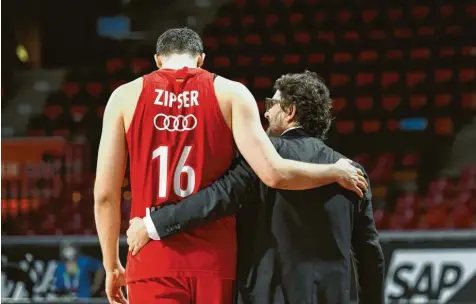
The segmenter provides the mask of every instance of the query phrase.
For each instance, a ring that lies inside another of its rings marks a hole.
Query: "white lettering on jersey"
[[[199,105],[198,98],[199,94],[197,90],[187,91],[182,92],[177,95],[172,92],[167,91],[159,89],[154,89],[157,94],[154,104],[169,107],[173,107],[175,103],[179,109],[183,107],[187,108]]]

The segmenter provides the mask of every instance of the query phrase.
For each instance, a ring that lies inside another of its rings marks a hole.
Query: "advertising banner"
[[[451,232],[413,232],[380,234],[386,262],[385,303],[446,303],[463,304],[476,303],[476,231],[453,231]],[[2,297],[18,299],[27,297],[31,294],[34,299],[53,299],[58,297],[54,289],[55,270],[60,262],[60,245],[62,241],[72,242],[80,248],[81,255],[100,260],[101,256],[99,245],[95,236],[89,237],[2,237]],[[124,239],[121,239],[121,258],[124,264],[127,252],[127,246]],[[352,293],[352,300],[356,300],[355,287]]]

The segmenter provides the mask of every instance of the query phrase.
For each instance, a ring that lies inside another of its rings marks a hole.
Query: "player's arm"
[[[114,271],[120,264],[118,250],[121,217],[120,213],[121,187],[125,172],[127,153],[124,125],[121,107],[121,101],[123,97],[125,87],[122,86],[112,93],[104,113],[102,133],[99,147],[97,164],[96,179],[94,188],[95,212],[95,220],[103,256],[103,263],[106,272]]]
[[[354,223],[352,233],[352,252],[354,256],[354,260],[356,265],[357,281],[359,300],[362,303],[384,303],[383,295],[384,283],[384,258],[374,220],[372,206],[372,195],[370,189],[358,203],[354,205],[355,210],[354,215]],[[367,175],[364,176],[368,179]]]
[[[133,255],[137,254],[142,247],[150,240],[159,240],[176,233],[197,227],[220,218],[231,215],[237,212],[240,208],[248,203],[252,203],[259,197],[258,193],[260,181],[256,175],[251,169],[244,159],[240,156],[234,160],[231,167],[224,175],[209,186],[175,204],[165,205],[154,211],[148,215],[143,219],[137,218],[132,219],[127,234],[127,240],[129,248]]]
[[[262,181],[268,186],[274,188],[294,190],[304,190],[321,186],[336,182],[342,183],[342,179],[350,179],[353,173],[361,175],[363,173],[352,167],[356,172],[351,172],[343,170],[334,164],[313,164],[284,159],[278,154],[261,125],[258,107],[256,101],[250,91],[243,85],[239,83],[229,81],[228,89],[229,88],[232,107],[232,129],[234,138],[237,146],[243,156]],[[362,192],[357,185],[353,185],[350,189],[362,196]],[[362,179],[360,188],[366,188],[365,184],[365,180]]]
[[[244,205],[252,202],[258,198],[259,179],[254,173],[244,159],[241,156],[235,159],[230,169],[220,178],[209,186],[192,195],[185,198],[177,204],[167,205],[151,213],[150,217],[153,227],[147,227],[147,230],[154,229],[161,239],[175,233],[187,230],[235,213]]]

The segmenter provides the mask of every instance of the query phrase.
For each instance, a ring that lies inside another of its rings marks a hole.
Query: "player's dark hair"
[[[193,56],[200,55],[203,53],[203,43],[199,35],[194,31],[190,29],[186,28],[173,28],[175,29],[170,29],[165,32],[158,38],[156,48],[156,52],[158,55],[167,56],[173,54],[189,54]]]
[[[283,102],[280,106],[285,110],[291,105],[295,105],[297,121],[309,135],[322,139],[325,139],[332,122],[332,101],[329,90],[325,84],[323,79],[314,72],[306,70],[304,73],[294,74],[287,74],[280,77],[275,83],[274,88],[280,91]]]

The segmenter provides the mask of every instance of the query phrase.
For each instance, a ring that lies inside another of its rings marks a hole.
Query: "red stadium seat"
[[[286,54],[288,55],[284,55],[283,59],[283,63],[288,65],[297,64],[301,61],[301,56],[298,54]]]
[[[417,35],[423,37],[434,36],[435,34],[435,28],[430,26],[425,26],[418,28]]]
[[[331,31],[320,31],[318,34],[317,39],[319,40],[323,40],[330,44],[334,44],[335,42],[335,33]]]
[[[218,46],[218,40],[214,37],[207,37],[203,40],[205,48],[206,49],[216,49]]]
[[[476,19],[476,5],[474,4],[470,4],[466,5],[465,11],[467,15],[471,18]]]
[[[340,121],[336,122],[336,128],[338,133],[343,134],[349,134],[355,131],[355,122],[350,120],[342,120],[344,121]]]
[[[255,77],[253,83],[254,88],[268,88],[272,86],[272,79],[266,76],[257,76],[259,77]]]
[[[321,63],[325,61],[325,54],[323,53],[312,53],[308,55],[308,63],[310,64]]]
[[[415,94],[410,96],[410,100],[409,105],[411,110],[414,111],[415,111],[419,110],[424,107],[428,104],[428,99],[426,95],[419,94]]]
[[[248,27],[254,25],[256,21],[254,16],[252,15],[246,15],[248,16],[244,16],[241,20],[241,24],[246,27]],[[227,25],[224,27],[228,26],[230,25]]]
[[[271,27],[277,24],[279,20],[279,16],[275,14],[267,14],[265,18],[265,24],[267,27]]]
[[[473,93],[467,93],[462,96],[462,108],[467,109],[476,110],[476,92],[471,92]]]
[[[239,56],[237,60],[238,67],[239,66],[250,66],[252,64],[253,60],[253,58],[248,56]]]
[[[382,108],[388,111],[392,111],[396,109],[399,106],[401,102],[401,98],[397,96],[384,96],[383,99],[382,104]]]
[[[217,68],[225,68],[230,66],[231,62],[230,58],[225,56],[222,56],[214,58],[214,67]]]
[[[451,94],[445,93],[447,94],[437,94],[435,97],[435,107],[437,108],[441,108],[449,105],[451,102],[453,98],[453,95]]]
[[[225,27],[225,28],[230,26],[231,24],[231,18],[225,17],[219,17],[214,19],[213,24],[220,27]]]
[[[414,18],[421,21],[427,18],[430,12],[430,8],[427,6],[416,6],[412,8],[412,13],[411,11],[413,18]]]
[[[364,120],[362,123],[362,129],[364,133],[375,133],[380,131],[381,127],[381,122],[378,120]]]
[[[382,40],[386,38],[386,34],[384,30],[369,30],[371,31],[367,32],[368,37],[373,40]]]
[[[386,88],[387,87],[398,82],[400,78],[399,74],[396,72],[385,72],[384,74],[383,72],[381,79],[381,83],[382,87]]]
[[[48,105],[50,106],[46,106],[44,110],[44,113],[47,118],[51,120],[55,120],[57,118],[63,113],[63,109],[61,106],[57,105]]]
[[[152,67],[151,62],[149,59],[143,58],[136,58],[132,60],[131,65],[131,69],[133,73],[137,75],[146,73],[150,71]]]
[[[384,153],[380,155],[378,157],[374,167],[371,171],[369,175],[371,180],[380,181],[385,181],[390,179],[392,175],[395,162],[395,154],[391,152],[387,152],[389,153]]]
[[[355,101],[357,109],[358,109],[361,111],[368,111],[372,109],[373,107],[373,98],[370,96],[364,96],[362,97],[357,97]]]
[[[454,131],[453,121],[451,118],[447,117],[442,117],[444,118],[437,118],[435,121],[435,133],[439,135],[452,135]]]
[[[289,23],[293,26],[295,26],[302,23],[304,19],[304,15],[300,13],[291,13],[289,17]]]
[[[119,87],[120,86],[126,83],[126,81],[124,80],[120,80],[118,81],[112,81],[109,83],[109,87],[111,91],[113,91]]]
[[[430,50],[427,48],[420,48],[418,49],[413,49],[410,54],[410,57],[413,59],[426,59],[430,57]]]
[[[397,38],[403,39],[407,39],[412,37],[412,32],[410,29],[406,28],[398,28],[394,29],[394,37]]]
[[[274,64],[276,61],[276,57],[272,55],[264,55],[260,57],[259,61],[261,65],[267,65]]]
[[[62,84],[62,90],[67,96],[71,98],[72,97],[79,93],[81,87],[79,83],[75,82],[66,82]]]
[[[343,38],[346,40],[353,41],[358,41],[360,37],[359,33],[356,31],[346,31],[344,34]]]
[[[285,46],[286,44],[286,36],[283,34],[272,34],[270,37],[270,41],[273,45],[274,44],[281,46]]]
[[[334,113],[336,113],[340,112],[346,108],[348,103],[346,99],[344,98],[336,98],[334,99],[333,100],[333,104],[332,109]]]
[[[403,55],[402,51],[394,49],[395,50],[390,50],[385,53],[385,57],[388,59],[401,59]]]
[[[344,10],[342,11],[337,12],[337,19],[340,23],[345,24],[347,24],[353,15],[351,11]]]
[[[406,78],[406,86],[410,88],[411,88],[425,80],[426,76],[425,72],[421,71],[411,71],[407,73]]]
[[[459,74],[458,75],[459,81],[464,83],[467,82],[472,82],[476,81],[476,68],[464,68],[459,70]]]
[[[367,50],[363,51],[360,51],[358,58],[360,62],[368,62],[377,60],[378,56],[378,55],[377,51],[373,50]]]
[[[257,1],[262,8],[268,8],[270,4],[270,0],[257,0]]]
[[[400,163],[404,168],[409,169],[415,169],[419,166],[420,162],[420,154],[416,152],[408,152],[401,157]]]
[[[366,10],[362,11],[361,16],[362,21],[365,23],[369,23],[374,21],[377,17],[379,13],[379,11],[378,10],[370,9],[371,10]]]
[[[439,10],[440,16],[445,17],[449,17],[453,15],[454,11],[454,7],[451,5],[441,5],[439,8]]]
[[[396,22],[398,20],[402,18],[403,13],[401,8],[396,8],[388,10],[387,15],[388,19],[392,22]]]
[[[119,58],[114,58],[116,59],[111,59],[107,61],[107,72],[110,74],[112,74],[124,68],[125,64],[124,60]]]
[[[90,82],[86,84],[86,90],[89,95],[94,97],[98,97],[103,93],[104,89],[104,85],[98,82]]]
[[[296,32],[298,33],[294,33],[294,41],[299,44],[305,45],[309,45],[311,38],[310,34],[307,32]]]
[[[448,47],[444,47],[439,50],[439,56],[442,57],[450,57],[454,56],[456,52],[455,52],[454,48]]]
[[[314,20],[318,25],[324,22],[328,17],[326,12],[317,12],[319,13],[315,13],[313,18]]]
[[[438,69],[434,71],[434,78],[435,82],[439,83],[442,82],[446,82],[451,81],[453,72],[452,71],[451,69]]]
[[[261,45],[262,41],[261,36],[257,34],[249,34],[245,36],[244,39],[245,44],[252,45]]]
[[[334,53],[333,59],[335,63],[337,63],[350,62],[352,59],[352,53],[348,52],[336,52],[338,53]]]
[[[232,35],[227,35],[229,36],[225,36],[223,39],[224,44],[228,46],[237,46],[238,44],[238,39],[237,37]]]
[[[341,86],[343,86],[349,83],[350,79],[349,75],[347,74],[331,74],[330,81],[330,85],[334,87]]]
[[[371,84],[375,82],[375,75],[372,73],[358,73],[356,79],[356,84],[358,87],[363,86],[365,86]]]
[[[449,36],[461,36],[463,33],[464,32],[462,27],[460,26],[449,26],[445,28],[445,34]]]
[[[392,119],[388,119],[386,123],[387,129],[388,130],[391,132],[394,132],[399,129],[399,124],[396,120]]]

